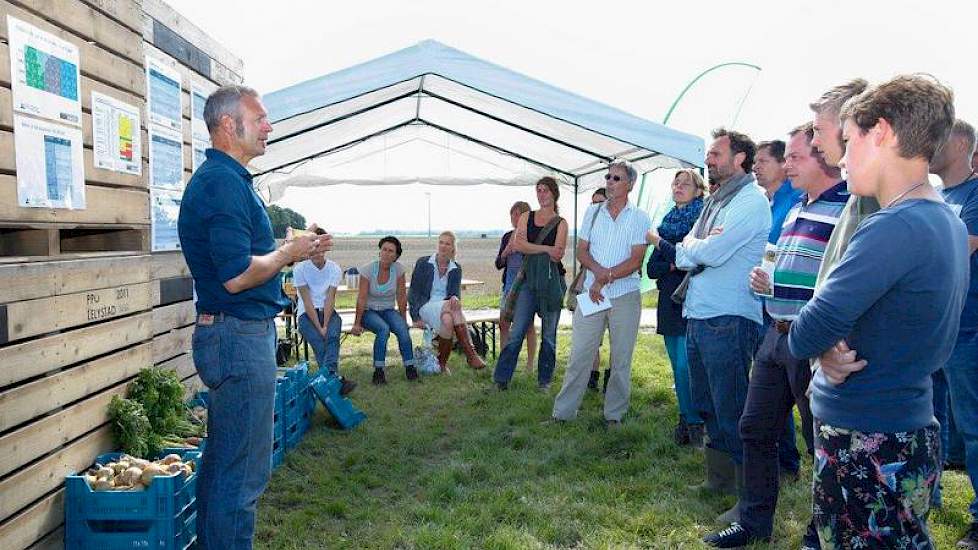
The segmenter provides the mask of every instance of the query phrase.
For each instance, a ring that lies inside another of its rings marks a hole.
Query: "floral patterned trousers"
[[[940,435],[938,425],[930,426],[911,432],[885,433],[867,433],[828,426],[816,418],[813,499],[813,515],[823,550],[879,549],[933,549],[926,521],[933,492],[939,483],[941,472],[939,467]]]

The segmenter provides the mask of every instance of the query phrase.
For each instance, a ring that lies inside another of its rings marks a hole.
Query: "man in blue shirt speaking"
[[[242,86],[223,86],[210,95],[205,103],[204,116],[214,147],[206,151],[206,160],[193,175],[184,194],[178,224],[180,243],[195,283],[197,320],[192,342],[193,357],[199,376],[209,389],[208,441],[197,484],[198,541],[202,548],[251,549],[253,540],[256,504],[270,476],[275,379],[275,317],[286,303],[281,288],[280,271],[284,266],[331,247],[331,236],[309,234],[290,239],[277,249],[264,204],[252,188],[252,178],[246,167],[250,160],[263,154],[271,128],[266,112],[255,90]]]

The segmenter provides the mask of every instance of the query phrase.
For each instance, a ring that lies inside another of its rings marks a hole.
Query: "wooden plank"
[[[113,188],[90,184],[85,185],[86,201],[86,208],[79,210],[44,208],[27,208],[18,206],[16,177],[11,175],[0,175],[0,221],[13,222],[90,223],[113,224],[150,224],[149,199],[148,190],[129,188]]]
[[[137,33],[142,33],[142,24],[143,14],[140,2],[131,0],[80,0],[116,20],[129,29]]]
[[[152,344],[144,343],[83,364],[51,376],[13,388],[0,394],[0,431],[6,430],[105,388],[136,375],[142,369],[152,365]]]
[[[6,478],[0,484],[0,492],[5,498],[0,500],[0,521],[4,520],[41,497],[63,484],[66,475],[82,471],[92,465],[98,455],[112,450],[113,443],[109,428],[106,426],[82,438],[58,452]]]
[[[133,61],[138,65],[142,64],[139,42],[141,34],[124,26],[83,2],[58,0],[13,0],[14,3],[47,20],[85,39]]]
[[[180,328],[194,323],[196,315],[195,305],[193,301],[185,301],[153,309],[152,313],[153,323],[153,334],[161,334],[176,328]]]
[[[21,550],[29,547],[37,541],[38,549],[46,549],[53,546],[40,546],[47,540],[58,537],[60,532],[63,539],[63,530],[58,527],[64,523],[64,490],[61,489],[31,506],[6,522],[0,525],[0,540],[6,550]],[[59,548],[55,542],[53,548]]]
[[[0,278],[4,283],[0,288],[0,303],[7,303],[73,293],[82,291],[150,281],[152,265],[150,254],[56,261],[18,265],[0,265]]]
[[[60,28],[5,0],[0,0],[0,38],[9,43],[9,33],[7,27],[7,15],[11,15],[75,45],[79,48],[80,62],[80,72],[96,80],[127,91],[138,96],[145,96],[145,77],[142,65],[114,54],[87,41],[79,36]]]
[[[142,8],[144,13],[143,36],[148,42],[153,43],[152,28],[152,19],[157,20],[174,32],[182,36],[189,42],[235,74],[243,76],[243,61],[186,18],[181,15],[162,0],[142,0]]]
[[[181,380],[189,378],[196,374],[196,369],[191,354],[185,353],[161,363],[155,366],[161,368],[175,371]]]
[[[64,550],[64,525],[62,525],[33,544],[27,550]]]
[[[0,343],[11,342],[38,335],[120,317],[150,309],[151,283],[135,283],[130,284],[50,297],[11,303],[4,306],[7,322],[5,327],[0,327]]]
[[[34,460],[105,424],[109,420],[107,408],[113,396],[125,397],[128,386],[128,381],[112,387],[64,410],[23,427],[0,438],[0,476],[5,475]]]
[[[182,252],[178,251],[170,252],[154,252],[151,256],[151,277],[154,279],[161,279],[175,277],[183,277],[190,276],[190,272],[185,260]]]
[[[123,348],[152,339],[152,313],[148,312],[97,324],[71,331],[0,348],[0,388]]]
[[[196,374],[189,378],[182,381],[185,388],[184,397],[185,399],[189,399],[196,395],[197,392],[206,389],[206,385],[202,381],[199,376]]]
[[[155,336],[152,341],[153,359],[153,365],[158,364],[184,353],[191,349],[191,343],[194,327],[190,326],[183,328],[174,330],[164,334]]]

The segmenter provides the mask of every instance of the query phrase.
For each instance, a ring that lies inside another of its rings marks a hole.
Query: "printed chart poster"
[[[142,161],[139,109],[111,97],[92,91],[92,101],[94,164],[96,168],[104,169],[136,175],[141,175]]]
[[[81,130],[23,116],[14,116],[14,138],[19,206],[26,207],[85,209],[84,175]]]
[[[152,251],[180,250],[177,225],[182,195],[182,191],[175,191],[156,189],[150,189],[151,209],[151,229]]]
[[[205,150],[211,147],[211,144],[209,140],[203,141],[194,139],[192,149],[193,159],[193,171],[196,171],[206,159]]]
[[[61,122],[81,126],[79,51],[76,46],[25,22],[8,15],[7,19],[9,38],[13,106],[14,110]]]
[[[183,190],[183,171],[182,138],[181,133],[153,126],[149,131],[149,145],[150,187],[178,190]]]
[[[151,123],[160,125],[178,131],[182,131],[182,110],[181,77],[180,73],[157,59],[147,55],[146,59],[148,115]]]
[[[204,118],[204,108],[207,97],[217,88],[202,86],[196,83],[192,85],[191,96],[191,122],[192,138],[195,140],[209,140],[210,136]]]

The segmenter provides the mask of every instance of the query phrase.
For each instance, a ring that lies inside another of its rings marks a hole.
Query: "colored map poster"
[[[61,122],[81,126],[79,51],[75,45],[25,22],[8,15],[7,20],[9,36],[13,110]]]
[[[177,224],[183,192],[159,189],[150,189],[151,207],[151,233],[152,251],[180,250]]]
[[[168,66],[161,61],[151,56],[146,56],[147,91],[147,109],[150,123],[155,124],[178,131],[182,131],[182,109],[181,76],[177,70]]]
[[[37,119],[14,115],[14,141],[16,161],[18,204],[23,207],[85,209],[85,193],[81,130]]]
[[[207,97],[217,88],[212,86],[205,86],[195,83],[193,83],[191,93],[191,127],[193,140],[202,140],[209,141],[210,137],[204,118],[204,108]]]
[[[104,169],[136,175],[141,175],[142,161],[139,109],[133,106],[110,97],[93,91],[91,100],[92,106],[94,163],[96,168]]]
[[[150,186],[160,189],[183,190],[183,166],[182,137],[180,133],[158,127],[152,126],[149,131]]]

